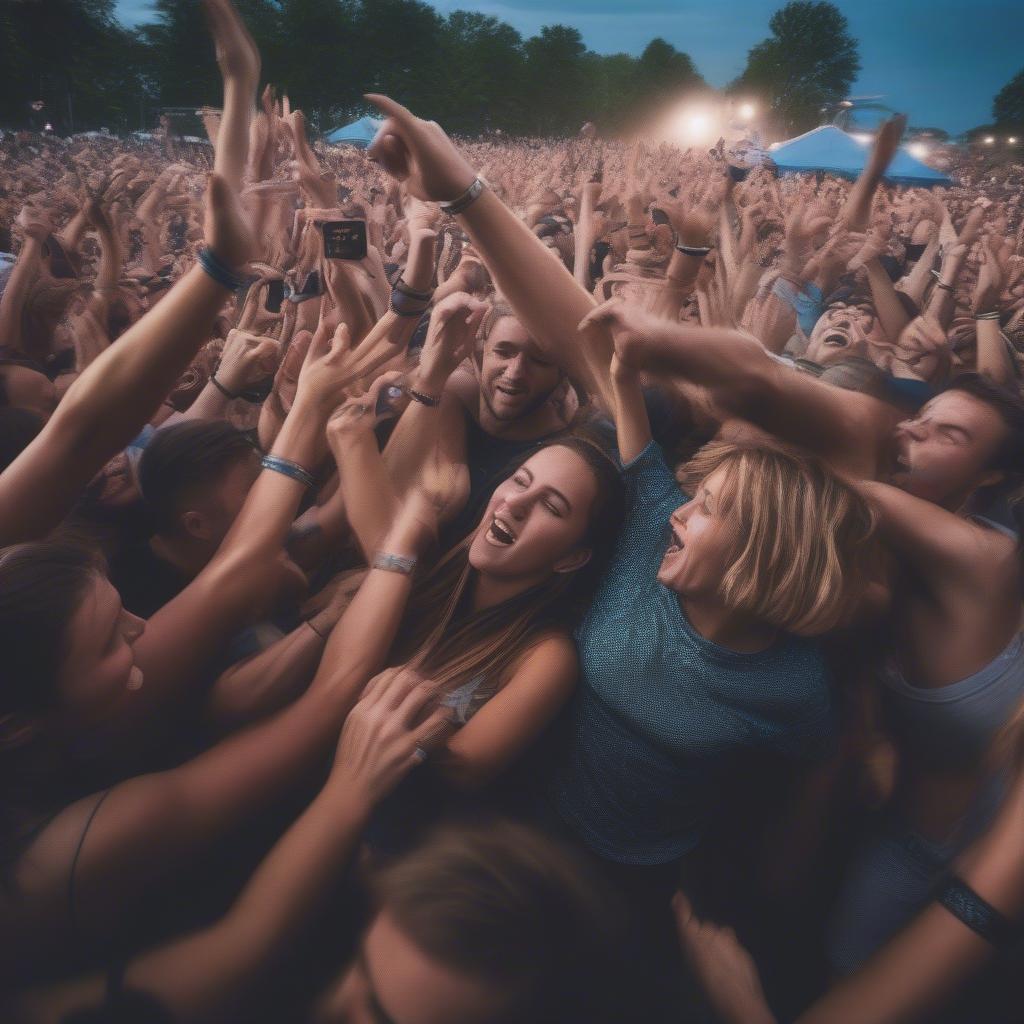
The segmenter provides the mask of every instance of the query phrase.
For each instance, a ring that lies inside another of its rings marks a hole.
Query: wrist
[[[421,370],[416,373],[409,389],[423,395],[439,400],[445,389],[451,373],[432,367],[425,371]]]

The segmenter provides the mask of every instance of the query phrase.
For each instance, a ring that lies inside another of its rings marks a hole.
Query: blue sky
[[[860,45],[862,69],[854,94],[884,94],[888,104],[909,114],[913,125],[941,127],[956,133],[989,120],[993,95],[1024,66],[1024,8],[1019,0],[836,0]],[[496,15],[526,35],[534,34],[544,25],[559,23],[576,26],[591,49],[602,53],[625,52],[638,54],[652,37],[661,36],[690,55],[705,78],[715,86],[723,85],[742,71],[748,49],[769,34],[767,21],[783,0],[521,0],[476,3],[457,0],[437,0],[432,5],[443,14],[458,8]],[[118,0],[119,15],[126,24],[137,24],[149,18],[147,0]]]

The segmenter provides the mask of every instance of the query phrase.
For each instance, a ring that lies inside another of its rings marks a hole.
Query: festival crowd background
[[[204,0],[220,73],[220,102],[201,111],[210,146],[183,145],[167,130],[148,140],[17,132],[0,139],[0,247],[11,251],[0,296],[0,981],[5,1021],[685,1022],[1019,1021],[1024,900],[1024,650],[1019,491],[1024,473],[1024,165],[950,149],[950,188],[896,188],[884,179],[907,122],[884,122],[860,178],[775,174],[726,150],[604,137],[589,123],[569,138],[479,136],[453,143],[444,128],[377,91],[366,99],[386,119],[369,151],[320,145],[290,97],[267,85],[259,50],[230,0]]]

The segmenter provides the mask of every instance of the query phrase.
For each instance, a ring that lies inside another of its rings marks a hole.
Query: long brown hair
[[[589,563],[574,572],[553,574],[551,578],[495,606],[474,613],[469,606],[476,572],[467,558],[477,528],[445,554],[415,588],[402,625],[395,663],[408,662],[445,689],[453,689],[485,673],[494,682],[503,682],[512,664],[528,649],[554,630],[570,630],[581,616],[607,562],[624,515],[624,489],[617,467],[599,444],[582,435],[566,435],[550,445],[569,448],[586,462],[598,482],[598,494],[590,510],[588,529],[581,543],[593,551]],[[527,461],[523,457],[510,470]]]

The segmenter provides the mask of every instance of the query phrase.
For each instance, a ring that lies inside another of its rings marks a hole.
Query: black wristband
[[[239,394],[231,392],[218,381],[214,372],[209,379],[216,389],[229,399],[233,400],[239,398]]]
[[[207,247],[201,250],[198,258],[204,272],[214,280],[230,291],[236,291],[246,283],[246,278],[232,270],[220,260],[211,248]]]
[[[951,874],[942,879],[935,890],[936,901],[977,934],[995,947],[1002,947],[1014,939],[1016,929],[1005,916],[981,897],[961,879]]]
[[[408,387],[405,390],[410,399],[428,407],[434,408],[440,406],[441,398],[425,394]]]

